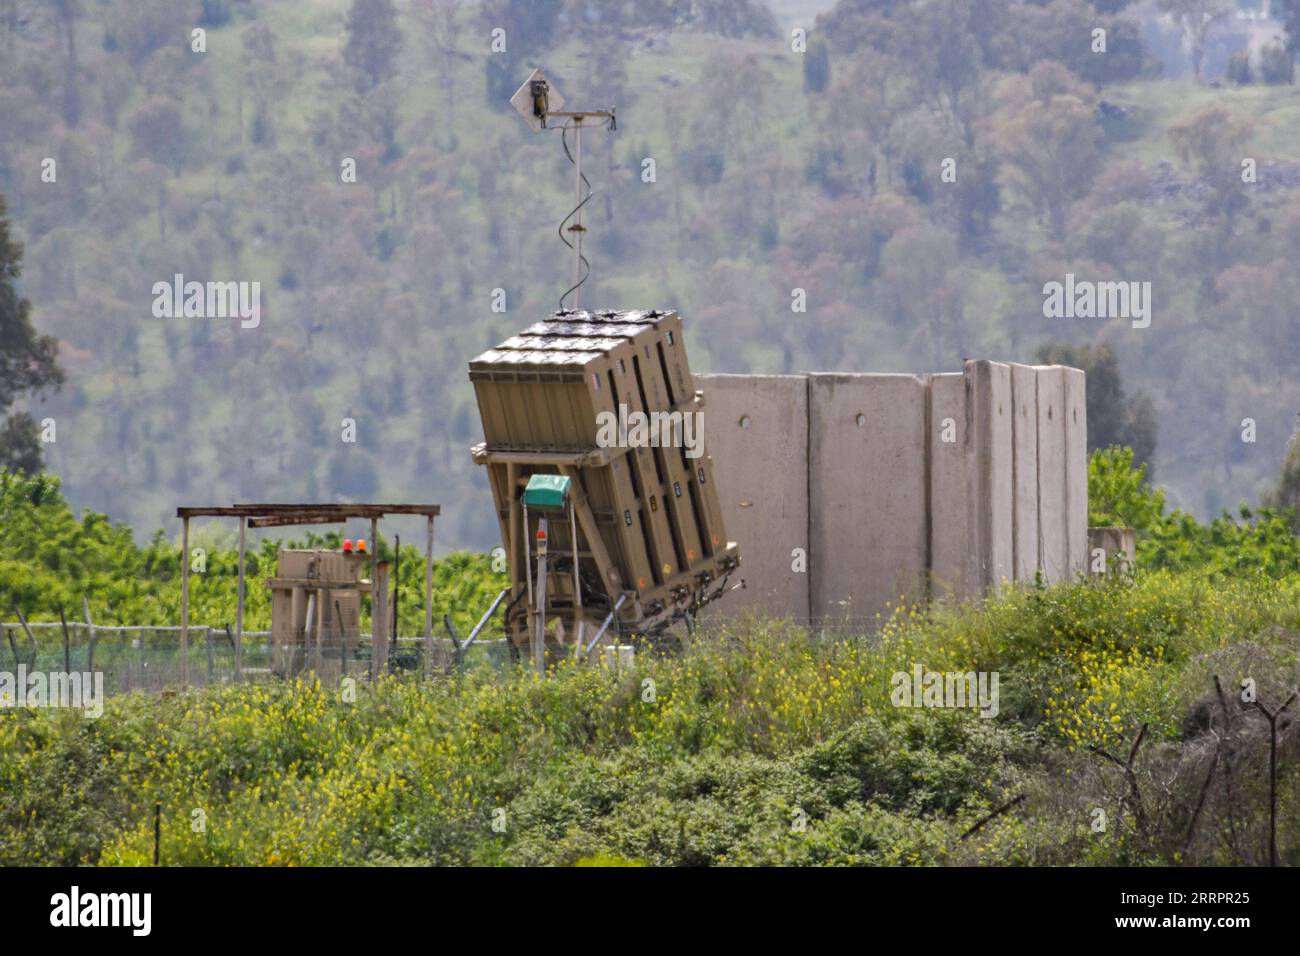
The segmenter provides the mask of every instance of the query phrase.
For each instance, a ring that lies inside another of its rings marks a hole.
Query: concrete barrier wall
[[[1069,562],[1067,522],[1065,458],[1067,454],[1064,423],[1064,366],[1043,366],[1037,368],[1038,428],[1038,472],[1039,564],[1048,583],[1066,579]]]
[[[907,375],[812,374],[807,377],[809,418],[808,457],[811,613],[815,620],[831,623],[871,621],[890,604],[923,599],[926,592],[927,546],[926,422],[926,385],[922,379]]]
[[[970,543],[968,531],[968,465],[971,455],[967,417],[966,376],[962,373],[939,373],[931,376],[929,386],[929,421],[927,434],[929,462],[929,558],[931,594],[936,597],[971,593],[976,587],[970,559]]]
[[[706,399],[703,409],[705,444],[712,459],[728,539],[746,544],[741,575],[747,585],[705,608],[705,615],[737,615],[750,608],[775,616],[789,616],[802,624],[809,620],[808,525],[808,385],[805,376],[696,375],[696,380]]]
[[[968,527],[970,531],[971,557],[977,586],[985,589],[997,586],[1002,580],[1014,578],[1013,552],[1014,532],[1013,434],[1012,427],[1011,372],[1008,364],[988,361],[967,361],[966,368],[967,416],[971,441],[967,448],[968,472],[973,486],[968,498]]]
[[[1087,421],[1084,371],[1072,368],[1064,368],[1065,481],[1066,485],[1065,498],[1067,550],[1067,574],[1072,575],[1087,567],[1088,551],[1087,450]]]
[[[695,381],[704,394],[706,448],[712,455],[729,538],[739,543],[746,589],[735,591],[709,609],[713,617],[730,617],[750,610],[817,623],[847,623],[870,628],[898,601],[977,596],[1007,580],[1032,580],[1041,569],[1047,581],[1059,581],[1085,569],[1088,554],[1086,418],[1083,372],[1063,367],[969,361],[962,372],[930,375],[812,374],[805,376],[698,375]],[[798,548],[806,549],[806,572],[800,567]]]
[[[1118,571],[1130,570],[1136,558],[1136,540],[1134,528],[1115,526],[1094,526],[1087,529],[1089,553],[1088,574],[1095,576],[1101,576]]]
[[[1013,513],[1014,575],[1017,580],[1031,579],[1039,566],[1039,538],[1037,375],[1031,366],[1011,364],[1011,391],[1013,435]]]

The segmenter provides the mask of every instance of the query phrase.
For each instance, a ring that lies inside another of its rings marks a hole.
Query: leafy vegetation
[[[55,475],[25,476],[0,470],[0,617],[12,621],[10,608],[15,602],[30,620],[57,620],[60,607],[69,618],[80,618],[84,595],[96,624],[175,625],[179,622],[180,551],[157,532],[145,547],[137,545],[129,528],[88,510],[78,519],[71,511]],[[504,585],[504,576],[492,571],[490,556],[458,551],[434,562],[434,619],[440,628],[443,614],[450,614],[459,633],[465,634]],[[204,573],[191,575],[191,619],[195,624],[223,625],[234,621],[237,577],[237,553],[230,549],[208,548]],[[273,575],[279,547],[340,547],[340,536],[333,532],[296,541],[265,539],[248,553],[245,625],[250,631],[270,628],[270,594],[262,582]],[[403,544],[398,571],[400,632],[408,636],[424,633],[424,555],[418,548]],[[392,543],[380,537],[379,557],[394,561]],[[368,608],[362,626],[368,628]]]
[[[99,0],[45,5],[16,0],[0,5],[0,189],[25,256],[21,287],[37,329],[58,339],[67,386],[17,410],[57,420],[58,440],[43,449],[73,502],[175,536],[174,506],[185,501],[429,498],[444,505],[441,540],[456,547],[489,548],[498,530],[466,450],[479,436],[465,360],[553,309],[569,265],[553,229],[570,205],[571,176],[553,136],[532,137],[504,101],[538,64],[572,102],[618,105],[619,132],[583,140],[596,196],[586,210],[593,274],[582,301],[612,307],[676,306],[684,313],[694,369],[741,372],[953,370],[966,355],[1030,361],[1045,344],[1109,345],[1132,393],[1152,397],[1132,431],[1100,436],[1147,453],[1159,418],[1158,475],[1203,519],[1273,483],[1300,397],[1294,373],[1300,105],[1290,84],[1198,85],[1187,52],[1194,39],[1204,80],[1222,77],[1229,52],[1251,47],[1241,20],[1219,19],[1193,37],[1148,5],[1109,1],[779,2],[776,21],[758,0],[624,3],[571,0],[279,0]],[[1044,320],[1042,286],[1064,277],[1152,283],[1152,328],[1134,331],[1125,320]],[[155,319],[149,289],[179,273],[194,281],[260,281],[264,316],[257,330],[227,320]],[[1258,421],[1258,444],[1237,440],[1242,417]],[[339,442],[342,418],[357,422],[357,444]],[[791,288],[807,291],[807,313],[791,313]],[[792,27],[807,30],[807,54],[792,50]],[[506,53],[491,53],[492,28],[507,34]],[[1106,54],[1090,49],[1096,28],[1107,30]],[[41,180],[44,159],[57,160],[57,181]],[[356,183],[341,180],[344,159],[356,160]],[[206,53],[191,48],[195,28],[206,30]],[[1243,181],[1242,158],[1255,160],[1254,182]]]
[[[35,620],[89,603],[97,623],[175,624],[181,554],[164,530],[176,501],[411,497],[442,501],[450,541],[483,547],[497,536],[466,448],[477,437],[465,359],[551,308],[568,272],[552,235],[570,185],[551,142],[531,140],[504,103],[530,67],[541,63],[567,96],[619,107],[621,133],[583,144],[599,193],[588,209],[595,266],[583,301],[611,306],[678,306],[688,318],[695,369],[881,371],[952,369],[966,355],[1089,362],[1092,523],[1134,526],[1139,537],[1134,573],[1051,586],[1016,586],[981,604],[900,608],[878,634],[830,638],[782,622],[745,621],[615,672],[563,663],[547,678],[490,667],[357,689],[272,681],[150,696],[116,695],[98,721],[65,710],[0,708],[0,863],[141,864],[151,861],[155,804],[168,864],[1247,864],[1267,861],[1267,737],[1245,690],[1276,706],[1300,683],[1300,556],[1294,451],[1268,508],[1222,510],[1270,486],[1300,392],[1294,376],[1299,105],[1291,85],[1296,3],[1280,3],[1289,39],[1232,60],[1229,87],[1203,85],[1228,69],[1228,54],[1246,48],[1225,6],[1161,0],[1177,26],[1123,0],[847,0],[819,7],[806,55],[758,1],[590,3],[583,0],[99,0],[50,4],[0,3],[0,446],[27,475],[0,470],[0,613],[12,602]],[[1152,284],[1152,327],[1133,332],[1124,317],[1064,327],[1043,322],[1041,289],[1066,275]],[[256,331],[220,320],[156,320],[146,293],[175,275],[262,283],[265,315]],[[891,701],[891,684],[918,666],[933,672],[997,672],[998,711],[910,708]],[[437,563],[435,616],[450,611],[463,632],[501,584],[486,556],[456,552]],[[236,561],[227,538],[201,527],[208,567],[194,579],[193,618],[221,624],[234,616]],[[1277,791],[1281,856],[1300,861],[1300,736],[1282,736]],[[265,590],[278,542],[264,539],[249,558],[248,627],[269,625]],[[84,510],[78,518],[58,479],[37,473],[35,412],[57,420],[58,440],[44,447],[79,502],[131,522]],[[423,627],[418,550],[401,549],[401,629]],[[1186,511],[1149,486],[1159,414],[1159,469],[1169,487],[1190,488]],[[58,385],[53,338],[69,387],[57,395],[27,399],[41,384]],[[1240,441],[1243,416],[1259,422],[1259,443]],[[1138,384],[1138,403],[1122,401],[1118,375]],[[1106,756],[1135,752],[1127,780]],[[808,312],[790,313],[790,289],[807,292]],[[505,30],[507,52],[489,53],[490,30]],[[343,418],[357,423],[357,443],[338,442]],[[808,8],[781,0],[783,26]],[[1100,27],[1106,55],[1085,42]]]
[[[15,402],[26,394],[39,395],[47,389],[57,389],[63,382],[63,374],[56,361],[57,341],[51,335],[38,335],[32,322],[30,303],[18,295],[15,285],[21,273],[21,246],[12,240],[4,196],[0,193],[0,467],[35,472],[41,467],[40,430],[29,412],[11,410]]]
[[[1259,737],[1239,737],[1233,802],[1214,799],[1191,840],[1185,839],[1204,742],[1187,726],[1216,673],[1230,689],[1251,675],[1267,699],[1298,680],[1300,577],[1278,582],[1255,573],[1219,582],[1192,572],[1157,571],[1095,583],[1013,590],[984,605],[901,611],[877,639],[820,639],[791,626],[751,621],[672,657],[639,656],[635,667],[615,673],[566,663],[544,681],[521,669],[483,670],[427,682],[393,679],[359,689],[355,704],[321,685],[268,683],[151,698],[135,694],[112,698],[99,721],[59,710],[0,712],[0,863],[148,863],[152,858],[152,806],[163,805],[162,859],[175,864],[481,863],[566,864],[614,859],[655,864],[1230,863],[1262,861],[1267,806]],[[997,717],[983,720],[974,710],[896,708],[890,701],[891,676],[919,664],[930,670],[997,670],[1002,700]],[[1300,766],[1295,739],[1286,738],[1279,786],[1282,858],[1300,853]],[[1144,723],[1150,727],[1137,769],[1147,802],[1141,825],[1127,809],[1127,786],[1088,747],[1124,749]],[[1022,802],[963,839],[970,827],[1018,796]],[[1102,833],[1091,829],[1099,807],[1110,821]]]
[[[1176,570],[1203,569],[1218,576],[1256,570],[1274,579],[1300,573],[1300,540],[1293,531],[1297,520],[1295,509],[1254,508],[1241,504],[1236,517],[1225,511],[1205,525],[1180,509],[1165,513],[1165,494],[1145,481],[1146,467],[1133,468],[1133,451],[1115,446],[1094,453],[1089,464],[1089,525],[1123,525],[1137,530],[1137,562],[1144,567]]]
[[[1205,526],[1165,506],[1124,448],[1094,454],[1089,485],[1096,518],[1130,522],[1142,531],[1137,571],[1052,586],[1012,586],[984,603],[900,607],[874,636],[831,637],[778,621],[742,619],[668,657],[642,650],[633,666],[612,671],[564,662],[543,681],[522,667],[481,667],[426,681],[400,676],[355,689],[275,681],[153,696],[135,693],[111,697],[97,721],[63,709],[0,711],[0,863],[146,864],[152,860],[153,806],[162,805],[164,862],[201,865],[428,863],[620,865],[799,864],[1241,864],[1267,861],[1268,739],[1258,711],[1237,701],[1240,687],[1274,707],[1300,684],[1300,577],[1294,540],[1283,542],[1283,517],[1264,511],[1239,525],[1226,516]],[[0,591],[70,588],[75,573],[100,603],[125,609],[124,588],[164,610],[174,601],[176,552],[160,542],[135,550],[128,530],[93,514],[72,518],[54,479],[0,476]],[[900,707],[891,694],[897,673],[998,673],[998,707],[990,717],[970,708]],[[1300,737],[1283,733],[1277,786],[1282,860],[1300,859]],[[438,564],[445,591],[484,598],[496,584],[477,557],[460,554]],[[228,601],[229,553],[214,553],[205,585]],[[1125,754],[1141,735],[1132,784],[1100,754]],[[48,536],[64,545],[53,552],[30,544]]]

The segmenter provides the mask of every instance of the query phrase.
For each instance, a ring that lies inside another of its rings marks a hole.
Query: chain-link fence
[[[139,690],[154,692],[186,685],[180,626],[90,626],[83,622],[57,622],[13,623],[0,623],[0,671],[25,665],[27,672],[103,673],[104,692],[110,695]],[[241,674],[244,682],[314,671],[324,684],[336,682],[344,676],[367,677],[371,667],[371,638],[363,634],[355,647],[272,646],[270,631],[244,631]],[[189,626],[188,684],[194,688],[235,682],[235,641],[229,627]],[[390,646],[389,669],[396,673],[424,673],[428,646],[424,638],[400,638]],[[465,654],[460,666],[503,666],[512,659],[506,640],[477,641]],[[456,649],[447,638],[435,638],[427,672],[440,674],[456,664]]]

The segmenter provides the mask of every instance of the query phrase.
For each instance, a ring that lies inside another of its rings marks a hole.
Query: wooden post
[[[189,549],[189,517],[185,516],[183,520],[181,568],[181,624],[182,686],[187,688],[189,677],[189,576],[190,572]],[[143,650],[143,641],[141,637],[141,647]]]
[[[88,655],[87,670],[93,672],[93,666],[94,650],[97,637],[88,603],[88,599],[83,594],[83,609],[88,631]]]
[[[575,650],[580,650],[584,643],[585,623],[585,615],[583,606],[580,575],[580,562],[576,518],[576,510],[570,497],[570,532],[573,568],[573,572],[575,632],[576,636]]]
[[[234,681],[239,683],[242,679],[242,651],[243,623],[245,599],[245,563],[247,516],[240,516],[238,551],[238,577],[236,615],[234,637]]]
[[[376,562],[375,579],[372,583],[372,657],[373,673],[375,680],[388,673],[388,644],[387,640],[388,610],[388,594],[387,589],[389,570],[386,562]]]
[[[15,640],[14,640],[12,628],[5,626],[5,632],[14,660],[15,670],[19,667],[21,663]]]
[[[317,617],[315,630],[313,671],[319,680],[321,670],[323,634],[326,612],[326,602],[330,599],[331,593],[328,589],[321,589],[316,609]]]
[[[425,613],[425,641],[424,674],[427,678],[432,672],[433,651],[434,645],[432,627],[433,614],[432,603],[433,559],[434,535],[434,515],[427,515],[426,561],[424,597]]]
[[[16,602],[12,605],[13,610],[19,621],[19,623],[32,648],[29,668],[35,669],[37,660],[39,653],[39,646],[36,641],[33,633],[26,619]]]
[[[336,624],[339,634],[341,675],[346,678],[348,674],[348,657],[349,649],[346,631],[344,627],[340,604],[335,599],[333,603]]]
[[[523,577],[526,572],[527,551],[526,538],[527,533],[526,524],[521,531],[521,511],[518,484],[518,466],[512,462],[506,465],[507,473],[507,485],[509,497],[508,532],[506,544],[511,604],[513,604],[524,587]]]
[[[60,604],[59,609],[60,619],[62,627],[63,639],[64,660],[65,666],[64,670],[65,674],[71,674],[70,649],[70,636],[67,623],[62,606]]]
[[[394,556],[392,579],[393,583],[390,602],[387,606],[388,610],[389,630],[391,634],[391,653],[396,655],[398,648],[399,589],[400,585],[400,534],[395,535]]]
[[[317,593],[314,589],[307,593],[304,620],[303,638],[301,644],[301,658],[298,657],[299,645],[295,640],[293,660],[289,673],[296,674],[310,667],[310,656],[312,644],[312,633],[315,627]]]
[[[305,647],[308,628],[305,616],[303,627],[299,631],[298,624],[300,611],[305,615],[307,611],[303,608],[302,587],[295,586],[290,589],[290,626],[288,630],[288,640],[282,645],[275,644],[276,637],[273,631],[273,652],[279,657],[279,665],[286,674],[291,674],[293,669],[290,663],[300,642]]]
[[[532,655],[534,667],[539,674],[545,674],[545,647],[546,597],[549,542],[547,538],[548,522],[544,512],[539,519],[539,529],[537,533],[537,550],[536,631],[533,636]]]
[[[386,655],[387,645],[384,632],[380,627],[379,613],[382,593],[384,589],[380,587],[379,574],[378,541],[377,543],[378,521],[372,517],[370,535],[371,574],[372,638],[371,667],[371,678],[377,680],[382,671],[379,665],[381,655],[386,665]]]

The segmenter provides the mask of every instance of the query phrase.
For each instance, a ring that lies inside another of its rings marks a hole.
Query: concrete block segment
[[[740,616],[748,610],[807,623],[809,617],[808,528],[808,418],[807,379],[803,376],[715,375],[695,375],[696,388],[703,392],[704,443],[712,459],[727,535],[739,544],[741,557],[740,576],[747,585],[705,608],[705,620]],[[803,572],[793,570],[796,548],[803,549]]]
[[[930,515],[928,534],[930,550],[930,594],[932,598],[968,596],[978,590],[972,571],[967,525],[969,506],[968,450],[969,431],[967,426],[965,377],[963,373],[941,373],[929,376],[929,421],[927,431],[929,463]]]
[[[1032,581],[1039,566],[1038,491],[1037,372],[1032,366],[1012,363],[1011,367],[1011,398],[1013,409],[1013,556],[1014,578],[1019,581]]]
[[[1011,371],[1008,364],[983,360],[968,360],[965,364],[968,427],[971,440],[967,447],[973,492],[969,498],[968,523],[971,555],[977,582],[981,588],[992,588],[1014,577],[1013,556],[1013,504],[1014,500]]]
[[[1088,564],[1086,414],[1083,373],[1060,366],[1029,366],[971,360],[960,373],[930,375],[816,374],[805,376],[704,375],[695,377],[704,394],[705,440],[716,469],[722,507],[730,538],[740,543],[746,586],[706,610],[706,617],[731,617],[751,610],[773,616],[870,628],[889,603],[926,597],[974,597],[1008,579],[1031,580],[1040,567],[1048,581],[1062,581]],[[796,548],[804,548],[806,572],[798,571]]]
[[[1088,555],[1088,524],[1087,471],[1088,461],[1085,374],[1082,370],[1067,367],[1063,369],[1064,381],[1064,410],[1063,414],[1065,457],[1065,493],[1067,562],[1070,576],[1086,572]]]
[[[1089,565],[1088,573],[1097,577],[1119,570],[1130,570],[1135,560],[1136,554],[1135,532],[1133,528],[1114,526],[1096,526],[1088,528]]]
[[[1048,582],[1063,581],[1068,575],[1069,560],[1066,494],[1066,438],[1064,425],[1065,395],[1065,366],[1036,366],[1038,409],[1038,481],[1039,563]]]
[[[811,615],[830,624],[847,621],[869,626],[890,602],[924,598],[927,554],[926,385],[920,378],[908,375],[813,374],[808,376]]]

